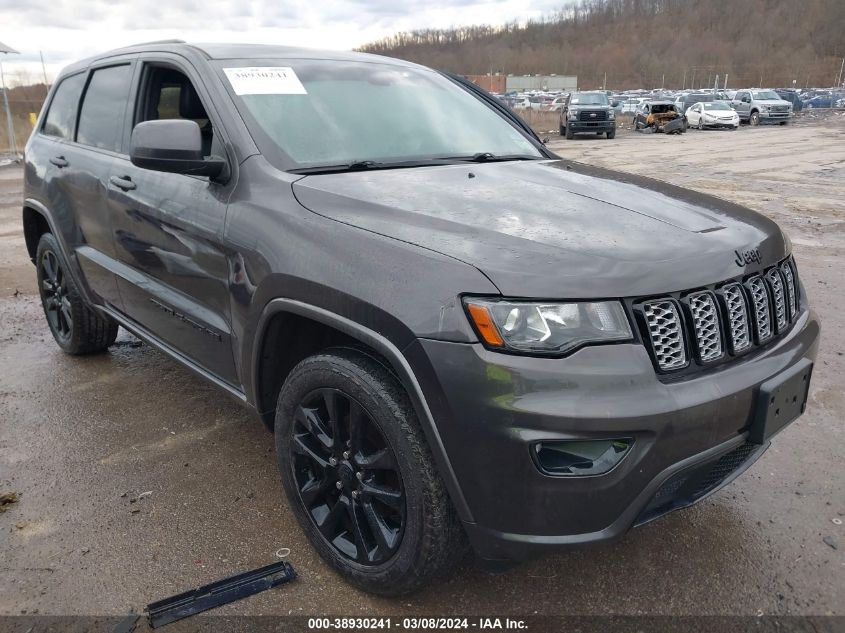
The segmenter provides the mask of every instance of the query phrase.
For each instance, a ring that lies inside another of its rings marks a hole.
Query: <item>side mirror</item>
[[[226,165],[225,161],[214,157],[207,159],[203,157],[201,132],[197,122],[182,119],[148,121],[137,124],[133,129],[130,146],[130,159],[133,164],[142,168],[157,171],[215,178],[222,173]]]
[[[619,101],[612,101],[611,103],[611,107],[614,108],[620,107],[619,106]]]

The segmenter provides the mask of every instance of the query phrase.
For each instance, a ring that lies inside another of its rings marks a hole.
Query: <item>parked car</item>
[[[593,92],[575,92],[568,95],[565,103],[560,112],[559,130],[561,136],[567,139],[573,139],[575,134],[591,133],[596,134],[606,134],[607,139],[614,139],[616,132],[616,126],[614,106],[615,102],[611,103],[603,90]]]
[[[712,102],[717,100],[713,94],[701,93],[683,93],[675,98],[674,102],[676,110],[680,113],[686,113],[689,108],[693,105],[700,102]]]
[[[513,106],[513,110],[541,110],[544,106],[543,100],[539,97],[531,96],[530,97],[526,96],[516,100]]]
[[[622,104],[621,113],[626,114],[635,114],[639,108],[646,99],[640,98],[633,99],[629,99],[625,100]]]
[[[791,103],[793,108],[793,112],[800,112],[803,108],[803,103],[797,91],[790,89],[774,89],[780,98]]]
[[[826,93],[824,94],[818,94],[803,102],[803,106],[809,109],[820,108],[830,108],[835,107],[835,105],[837,98],[833,93]]]
[[[22,229],[49,330],[59,347],[72,356],[106,351],[122,326],[254,410],[273,431],[280,476],[293,514],[321,558],[356,586],[381,594],[405,593],[441,576],[461,560],[468,546],[496,567],[562,546],[615,539],[631,528],[706,497],[748,468],[804,409],[820,334],[786,236],[773,220],[733,203],[661,182],[560,160],[500,101],[462,78],[382,57],[271,46],[166,42],[124,48],[67,66],[57,78],[26,147]],[[569,109],[609,110],[591,95],[569,101]],[[71,385],[74,363],[61,362],[55,389]]]
[[[725,102],[720,100],[711,102],[701,102],[694,105],[686,111],[686,117],[688,125],[692,127],[696,127],[700,130],[707,128],[727,128],[735,130],[739,128],[740,122],[738,114]]]
[[[687,125],[685,117],[677,110],[675,104],[667,100],[651,100],[643,103],[633,120],[635,131],[650,130],[654,132],[663,132],[669,134],[680,134],[685,132]]]
[[[553,101],[549,104],[548,109],[550,111],[560,111],[566,102],[567,97],[568,96],[565,95],[554,98]]]
[[[792,115],[792,106],[790,102],[783,99],[773,90],[754,90],[739,90],[730,105],[736,110],[741,121],[745,121],[755,126],[761,123],[778,123],[785,126]]]

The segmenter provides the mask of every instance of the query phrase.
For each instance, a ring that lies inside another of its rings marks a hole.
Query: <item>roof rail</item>
[[[146,42],[136,43],[127,47],[142,46],[148,45],[167,44],[174,44],[187,43],[183,40],[179,39],[165,39],[159,40]]]

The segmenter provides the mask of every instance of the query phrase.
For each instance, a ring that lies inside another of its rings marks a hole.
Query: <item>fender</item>
[[[99,308],[99,303],[93,300],[93,297],[88,286],[84,281],[84,277],[79,272],[79,265],[75,251],[69,250],[63,234],[57,228],[52,214],[46,206],[37,200],[32,198],[26,198],[22,207],[30,207],[43,216],[49,227],[50,231],[57,241],[67,262],[69,263],[69,271],[77,288],[87,303],[95,308]],[[34,258],[32,258],[33,264],[35,264]]]
[[[308,318],[333,328],[365,344],[375,350],[389,361],[392,369],[407,392],[424,432],[439,472],[443,479],[460,518],[465,522],[473,522],[472,516],[460,487],[428,404],[413,370],[403,354],[392,342],[380,334],[351,320],[319,307],[290,299],[278,298],[269,301],[263,310],[257,326],[257,343],[253,348],[251,363],[254,378],[259,375],[260,363],[260,352],[267,325],[271,317],[281,312],[285,312]],[[250,398],[252,402],[259,403],[258,380],[252,380]]]

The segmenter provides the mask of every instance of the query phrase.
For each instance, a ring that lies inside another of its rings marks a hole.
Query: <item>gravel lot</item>
[[[55,346],[44,322],[20,227],[21,170],[15,167],[0,168],[0,492],[14,490],[22,496],[0,516],[0,614],[120,614],[188,588],[274,561],[277,548],[289,547],[299,581],[224,607],[225,614],[627,614],[845,614],[845,470],[842,463],[845,355],[845,115],[783,128],[744,128],[737,132],[693,131],[679,137],[623,133],[614,141],[592,138],[550,141],[551,148],[568,158],[654,176],[743,203],[776,219],[792,238],[800,273],[823,323],[823,338],[807,414],[778,437],[770,450],[744,476],[703,503],[633,531],[617,543],[561,552],[523,565],[503,575],[488,575],[467,563],[454,578],[399,601],[374,598],[349,587],[320,561],[296,524],[277,480],[271,436],[255,417],[169,359],[123,333],[110,354],[86,358],[68,358]]]

